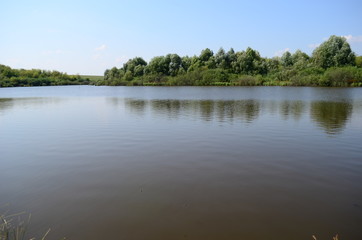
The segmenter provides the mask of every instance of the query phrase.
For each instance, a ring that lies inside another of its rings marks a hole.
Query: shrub
[[[362,82],[362,69],[356,67],[348,66],[350,67],[337,68],[333,68],[327,69],[322,78],[323,78],[322,81],[325,86],[340,87],[345,87],[353,85],[356,85],[356,83]]]

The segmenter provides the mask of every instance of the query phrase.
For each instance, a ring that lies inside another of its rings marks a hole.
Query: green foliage
[[[263,80],[261,76],[260,75],[258,76],[242,75],[243,76],[239,76],[237,79],[233,80],[233,85],[244,86],[258,86],[263,85]]]
[[[321,80],[323,85],[326,86],[339,87],[356,86],[360,83],[362,83],[362,69],[356,67],[348,66],[350,67],[338,68],[333,68],[327,69],[323,76]]]
[[[200,55],[199,58],[201,62],[206,62],[213,56],[213,52],[208,48],[207,48],[203,50],[202,50]]]
[[[190,67],[192,63],[192,58],[188,57],[189,56],[185,56],[181,58],[181,64],[180,68],[184,71],[182,73],[179,71],[180,74],[182,74],[186,72]]]
[[[306,67],[309,62],[310,58],[308,55],[300,50],[298,50],[291,56],[292,60],[292,63],[293,65],[297,65],[302,67]]]
[[[170,54],[169,56],[170,60],[168,72],[168,74],[172,76],[176,76],[178,73],[178,72],[182,65],[182,60],[180,56],[176,54]]]
[[[233,69],[234,72],[240,74],[258,74],[260,73],[261,59],[259,52],[248,47],[246,51],[236,53],[236,60],[232,63]]]
[[[105,71],[104,84],[109,85],[199,85],[214,85],[219,86],[240,85],[249,86],[253,85],[276,86],[362,86],[361,80],[362,58],[355,56],[345,38],[335,36],[331,36],[328,40],[320,45],[313,53],[312,58],[298,49],[295,53],[285,52],[281,58],[264,58],[260,56],[259,52],[249,47],[244,51],[235,52],[232,48],[227,52],[221,47],[215,54],[208,48],[202,50],[199,56],[187,56],[181,57],[176,54],[169,54],[165,56],[160,56],[152,58],[148,64],[143,59],[137,58],[131,59],[120,69],[114,68]],[[8,73],[11,70],[3,70]]]
[[[227,69],[228,67],[228,59],[227,55],[224,50],[223,48],[220,48],[218,52],[216,53],[215,58],[215,62],[218,68]]]
[[[288,51],[286,51],[282,56],[281,58],[281,62],[284,67],[292,66],[293,65],[293,61],[291,53]]]
[[[333,35],[326,41],[322,43],[319,47],[314,50],[312,55],[314,63],[318,66],[324,68],[345,66],[348,65],[355,65],[355,55],[352,51],[349,44],[344,37],[339,37]]]
[[[330,86],[334,87],[349,86],[355,87],[362,86],[362,56],[356,57],[345,38],[336,36],[332,36],[315,49],[311,57],[299,50],[294,53],[286,52],[279,58],[264,58],[260,56],[259,52],[249,47],[245,51],[235,52],[232,48],[227,52],[221,47],[215,55],[209,48],[202,50],[199,56],[180,56],[176,54],[169,54],[152,58],[148,64],[142,57],[136,57],[127,61],[121,68],[114,67],[106,70],[103,77],[71,75],[57,71],[47,71],[36,69],[29,70],[19,69],[13,69],[4,65],[0,65],[0,87],[70,85],[85,84],[108,85],[112,86],[121,85],[136,86],[143,85],[214,85],[218,86],[239,85],[249,86],[253,85],[276,86]]]
[[[135,72],[135,68],[139,66],[146,66],[147,64],[147,62],[141,58],[139,57],[135,57],[135,58],[128,60],[123,66],[123,68],[125,72],[129,71],[133,74]]]
[[[358,67],[362,67],[362,56],[357,56],[355,59],[355,65]]]
[[[30,86],[42,86],[65,85],[87,85],[93,82],[88,78],[82,77],[78,75],[69,75],[56,71],[48,71],[36,69],[29,70],[19,69],[13,69],[9,67],[4,65],[0,65],[0,87],[7,87]]]
[[[146,69],[146,74],[158,74],[158,73],[162,74],[167,75],[169,71],[169,65],[171,61],[171,60],[169,57],[165,56],[157,56],[159,57],[154,57],[149,63]]]

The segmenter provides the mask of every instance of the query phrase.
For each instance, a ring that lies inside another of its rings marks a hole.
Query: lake
[[[255,239],[304,240],[316,235],[319,240],[331,239],[337,232],[342,240],[362,239],[362,88],[254,87],[119,87],[63,86],[58,87],[0,88],[0,211],[18,212],[25,211],[32,214],[29,233],[38,238],[50,228],[52,229],[47,239],[129,239],[201,239],[214,240]]]

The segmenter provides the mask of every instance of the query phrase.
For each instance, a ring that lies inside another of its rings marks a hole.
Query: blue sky
[[[332,35],[346,36],[354,52],[358,55],[362,55],[362,0],[327,1],[315,0],[294,1],[266,0],[240,1],[226,0],[221,1],[187,0],[178,1],[126,0],[79,1],[75,0],[3,0],[0,4],[0,63],[15,68],[57,70],[71,74],[80,74],[103,75],[105,69],[115,66],[119,67],[130,58],[139,56],[148,61],[153,57],[173,53],[192,56],[199,55],[202,49],[209,48],[216,53],[221,46],[226,50],[232,47],[236,51],[244,50],[248,47],[258,50],[262,56],[269,57],[280,55],[287,50],[293,52],[298,49],[310,54],[316,46]]]

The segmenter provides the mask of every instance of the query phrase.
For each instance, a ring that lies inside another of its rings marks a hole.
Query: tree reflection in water
[[[311,103],[310,111],[311,119],[317,123],[319,127],[323,129],[327,134],[336,134],[341,133],[350,117],[351,117],[353,106],[350,102],[337,102],[321,101],[317,101]]]
[[[310,119],[314,122],[326,133],[332,135],[341,133],[345,127],[353,112],[353,103],[349,101],[312,101],[309,106],[305,101],[261,101],[253,99],[239,100],[180,100],[176,99],[158,100],[153,100],[135,99],[129,98],[125,99],[121,98],[108,98],[108,101],[117,106],[124,105],[128,111],[141,117],[149,110],[151,114],[162,115],[167,115],[168,118],[173,119],[190,116],[199,118],[205,121],[231,122],[236,121],[241,121],[247,123],[253,123],[260,115],[264,111],[270,114],[279,114],[282,119],[286,120],[290,117],[297,121],[307,114]],[[28,98],[22,99],[0,98],[0,113],[10,110],[15,106],[53,103],[61,100],[56,98]]]
[[[131,99],[125,99],[125,105],[131,112],[142,115],[149,108],[152,114],[163,115],[167,115],[168,118],[175,119],[187,116],[196,116],[205,121],[209,121],[216,120],[220,122],[224,122],[243,121],[250,124],[258,118],[262,110],[273,114],[278,113],[285,121],[291,117],[297,121],[301,119],[303,115],[308,114],[308,105],[302,101],[272,101],[264,102],[253,99],[243,100],[179,100],[175,99],[169,100],[153,100]],[[346,124],[352,113],[353,105],[349,102],[314,101],[309,105],[310,117],[312,121],[317,123],[320,128],[324,130],[327,134],[337,134],[342,132]]]

